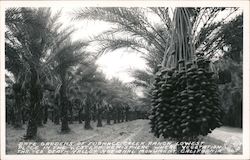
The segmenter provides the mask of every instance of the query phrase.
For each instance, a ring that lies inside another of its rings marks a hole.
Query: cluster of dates
[[[217,127],[222,126],[222,121],[223,111],[220,106],[220,102],[216,80],[213,75],[215,74],[209,69],[210,61],[206,59],[201,55],[191,62],[184,64],[184,61],[179,60],[178,65],[179,65],[178,69],[168,69],[160,67],[156,75],[154,83],[154,87],[152,90],[152,100],[151,98],[152,106],[151,115],[149,116],[151,125],[151,130],[156,137],[172,138],[195,137],[201,135],[205,136]]]

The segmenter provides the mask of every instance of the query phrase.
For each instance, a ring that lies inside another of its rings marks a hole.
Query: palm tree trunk
[[[63,133],[68,133],[70,130],[68,123],[68,107],[66,94],[65,77],[65,73],[66,72],[62,71],[61,76],[62,81],[62,85],[60,89],[60,94],[61,110],[61,120],[62,118],[61,131]]]
[[[21,114],[22,116],[22,123],[25,124],[26,120],[26,116],[25,118],[26,114],[26,111],[24,110],[23,109]]]
[[[18,99],[20,98],[17,98],[17,102],[15,110],[15,118],[14,127],[17,128],[22,128],[22,116],[20,108],[21,107],[20,102]]]
[[[14,118],[15,116],[14,122],[13,124],[15,128],[20,128],[22,127],[22,123],[21,119],[22,121],[21,108],[21,85],[18,83],[17,83],[13,85],[13,87],[15,98],[15,102],[13,110],[14,112]]]
[[[128,119],[129,113],[129,109],[127,107],[125,110],[125,121],[128,122],[129,118]]]
[[[44,112],[44,116],[43,123],[46,124],[48,119],[48,111],[49,105],[45,105]]]
[[[92,119],[95,123],[97,118],[96,112],[97,112],[95,107],[94,107],[92,115]]]
[[[62,115],[61,119],[62,118],[61,128],[61,132],[66,133],[70,131],[68,124],[68,120],[67,109],[65,102],[63,102],[62,105],[62,113],[61,111]]]
[[[100,115],[98,116],[97,127],[102,127],[102,120]]]
[[[61,126],[61,132],[66,133],[70,131],[70,129],[68,125],[68,108],[66,100],[65,91],[65,86],[63,85],[62,84],[60,93],[61,95],[61,117],[62,121]]]
[[[90,124],[91,118],[90,113],[91,115],[90,110],[90,102],[89,104],[88,99],[87,97],[87,102],[85,108],[85,124],[84,128],[87,129],[92,129],[91,125]]]
[[[40,106],[41,108],[40,104],[42,96],[42,92],[41,85],[39,80],[39,76],[37,72],[33,66],[31,69],[31,79],[30,100],[31,101],[30,108],[30,118],[28,122],[27,133],[26,131],[25,139],[34,139],[37,135],[37,122],[39,114]]]
[[[80,125],[82,122],[82,109],[83,111],[82,107],[80,110],[79,108],[78,115],[78,119]]]
[[[54,124],[59,125],[60,123],[60,117],[59,113],[55,113],[54,119],[55,117],[54,121]]]
[[[43,126],[43,122],[44,116],[43,107],[45,106],[41,106],[39,110],[39,114],[37,122],[39,123],[37,123],[39,127]]]
[[[30,116],[30,118],[28,122],[28,126],[27,131],[25,137],[25,139],[32,139],[36,138],[37,134],[37,121],[35,117],[36,115],[35,116],[33,112]]]
[[[121,109],[121,122],[124,122],[125,117],[123,116],[125,116],[124,111],[125,110]]]
[[[107,124],[110,125],[111,125],[110,118],[107,118]]]
[[[110,109],[107,113],[106,117],[107,119],[107,124],[110,125],[112,123],[110,123],[112,111],[111,113]]]
[[[117,122],[120,123],[121,118],[121,114],[120,109],[118,109],[117,114]]]
[[[59,107],[60,103],[60,96],[58,95],[56,95],[55,100],[54,106],[55,105],[53,109],[53,120],[54,124],[59,125],[60,121],[59,123],[60,119],[59,121],[60,117],[60,111]]]
[[[71,104],[72,103],[68,103],[70,104],[70,118],[69,123],[72,124],[73,124],[73,108]]]
[[[97,110],[97,127],[102,127],[102,119],[101,110],[99,107]]]
[[[51,113],[51,121],[54,122],[55,121],[55,117],[54,108],[53,111]]]
[[[22,116],[20,111],[18,110],[20,109],[18,109],[15,115],[16,116],[15,121],[14,127],[17,128],[22,128]]]
[[[114,108],[113,112],[113,116],[114,124],[118,123],[117,122],[117,108]]]
[[[91,125],[90,124],[90,120],[91,120],[89,115],[86,115],[85,124],[84,128],[87,129],[92,129]]]

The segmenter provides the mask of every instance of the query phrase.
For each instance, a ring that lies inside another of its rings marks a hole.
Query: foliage
[[[107,52],[122,48],[128,48],[132,49],[136,52],[140,53],[154,73],[156,72],[157,65],[162,63],[164,55],[170,46],[171,40],[171,29],[173,21],[171,19],[170,15],[171,9],[162,7],[140,8],[133,7],[131,8],[121,8],[117,7],[113,8],[112,7],[106,8],[105,7],[99,8],[95,8],[84,8],[75,12],[75,16],[74,19],[84,19],[105,21],[114,25],[111,29],[94,38],[92,41],[99,42],[100,46],[98,52]],[[209,55],[213,56],[216,51],[221,48],[221,43],[217,42],[221,39],[220,30],[221,32],[221,27],[227,20],[232,15],[239,9],[237,8],[218,8],[214,7],[212,8],[206,7],[208,8],[187,8],[190,13],[190,18],[192,27],[191,32],[194,37],[192,39],[196,50],[205,52]],[[219,22],[216,21],[216,17],[223,13],[227,16]],[[155,21],[151,21],[153,17]]]
[[[224,124],[236,127],[242,127],[242,108],[243,86],[243,42],[242,44],[243,36],[243,15],[241,14],[236,17],[230,21],[228,23],[224,24],[222,33],[223,37],[223,43],[227,46],[223,50],[223,57],[216,61],[215,64],[219,77],[219,86],[220,96],[221,100],[223,109],[225,111]]]

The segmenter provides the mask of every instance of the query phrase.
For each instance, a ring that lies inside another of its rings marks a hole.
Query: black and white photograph
[[[245,79],[249,74],[249,62],[244,59],[246,51],[250,47],[245,45],[244,33],[250,29],[245,30],[245,16],[249,18],[249,8],[238,6],[168,6],[167,4],[159,6],[112,6],[88,6],[83,4],[75,6],[52,6],[7,5],[1,8],[1,13],[4,26],[1,26],[1,46],[4,53],[1,60],[2,74],[1,93],[1,145],[1,159],[10,156],[38,156],[34,159],[44,156],[62,155],[73,156],[117,156],[123,159],[125,155],[144,156],[152,156],[157,155],[163,159],[169,156],[207,156],[211,155],[228,156],[236,156],[249,155],[244,147],[249,147],[249,116],[249,106],[246,94],[250,92]]]

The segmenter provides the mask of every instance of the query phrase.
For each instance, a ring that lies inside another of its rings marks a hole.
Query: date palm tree
[[[55,55],[53,59],[54,59],[56,64],[54,69],[58,75],[60,80],[60,83],[57,88],[55,92],[59,94],[60,95],[61,115],[62,121],[61,132],[68,133],[66,132],[70,131],[68,124],[68,114],[69,100],[67,96],[67,86],[70,76],[70,72],[69,72],[72,67],[75,67],[85,60],[83,59],[89,56],[86,51],[85,53],[83,49],[87,46],[86,42],[79,41],[73,42],[68,38],[67,38],[53,50],[52,51]]]
[[[28,90],[30,98],[29,117],[27,132],[25,138],[30,139],[35,138],[37,133],[37,122],[41,107],[40,103],[42,98],[43,88],[42,81],[48,78],[50,71],[49,66],[44,62],[44,58],[49,55],[48,54],[50,46],[53,44],[53,39],[55,30],[59,27],[56,23],[58,16],[57,14],[52,18],[50,9],[46,8],[40,8],[36,9],[32,8],[11,8],[6,11],[6,28],[7,28],[5,36],[6,52],[6,69],[13,73],[16,81],[17,87],[17,91],[22,90]]]
[[[103,73],[102,73],[97,70],[97,66],[95,63],[95,58],[90,56],[90,57],[86,59],[79,65],[77,67],[74,71],[72,78],[71,77],[72,81],[68,84],[68,91],[74,92],[74,94],[72,95],[68,94],[69,98],[71,96],[77,95],[76,96],[71,98],[76,99],[80,102],[82,106],[79,108],[85,111],[84,118],[85,121],[84,126],[85,129],[92,129],[92,127],[90,123],[91,119],[91,115],[92,111],[96,108],[96,105],[101,105],[96,103],[102,98],[97,94],[100,90],[104,90],[106,82],[106,79]],[[95,114],[97,113],[92,113]]]

